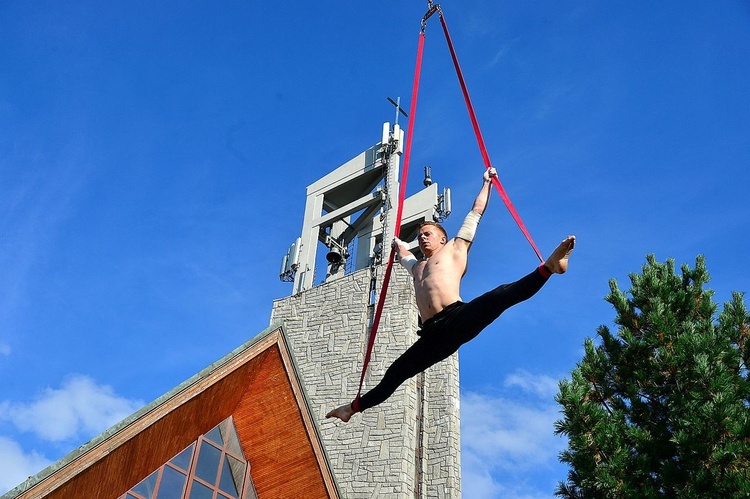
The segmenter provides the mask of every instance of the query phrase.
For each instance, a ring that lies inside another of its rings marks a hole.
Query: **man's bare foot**
[[[552,253],[544,263],[544,264],[552,273],[561,274],[566,273],[568,266],[568,259],[574,248],[575,244],[575,236],[570,235],[560,243],[560,244]]]
[[[334,417],[338,418],[343,422],[348,422],[354,413],[354,411],[351,406],[351,404],[345,404],[329,412],[326,416],[326,418]]]

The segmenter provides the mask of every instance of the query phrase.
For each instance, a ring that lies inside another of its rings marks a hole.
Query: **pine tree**
[[[584,357],[572,372],[571,379],[561,381],[556,399],[562,407],[563,418],[556,423],[556,433],[568,436],[568,448],[560,453],[560,460],[569,465],[567,481],[559,483],[556,496],[572,498],[639,498],[660,497],[721,498],[750,497],[750,381],[748,375],[750,355],[750,318],[741,293],[735,292],[717,317],[718,306],[713,302],[713,291],[703,288],[709,280],[704,258],[699,255],[694,270],[683,264],[681,276],[676,275],[673,259],[661,264],[649,255],[641,274],[630,274],[632,287],[628,293],[621,291],[613,278],[606,300],[615,307],[618,330],[615,336],[606,325],[598,328],[599,343],[586,339]]]

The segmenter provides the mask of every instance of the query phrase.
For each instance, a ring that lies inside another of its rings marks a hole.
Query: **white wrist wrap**
[[[400,258],[400,263],[411,275],[413,267],[416,265],[417,261],[416,257],[414,255],[410,254],[409,256],[403,257]]]
[[[465,240],[469,242],[472,242],[476,232],[481,216],[480,214],[472,210],[467,215],[462,225],[457,234],[457,237]]]

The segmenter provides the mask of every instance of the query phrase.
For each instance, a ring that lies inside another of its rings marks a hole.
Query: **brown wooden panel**
[[[328,493],[299,408],[284,367],[280,353],[276,347],[263,352],[263,371],[255,377],[234,413],[234,420],[245,455],[251,465],[251,475],[260,498],[329,498]]]

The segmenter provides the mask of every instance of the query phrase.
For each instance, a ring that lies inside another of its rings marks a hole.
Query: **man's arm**
[[[466,217],[462,225],[457,234],[457,240],[472,244],[478,224],[488,204],[491,191],[491,179],[497,176],[495,168],[491,167],[484,172],[483,177],[483,184],[481,189],[474,202],[472,209]]]
[[[497,177],[496,168],[492,167],[484,171],[483,178],[483,185],[473,204],[472,210],[482,216],[488,204],[491,191],[492,178]]]
[[[396,254],[401,265],[407,269],[411,273],[414,266],[417,262],[417,260],[413,253],[409,250],[408,245],[395,236],[392,242],[392,247]]]

